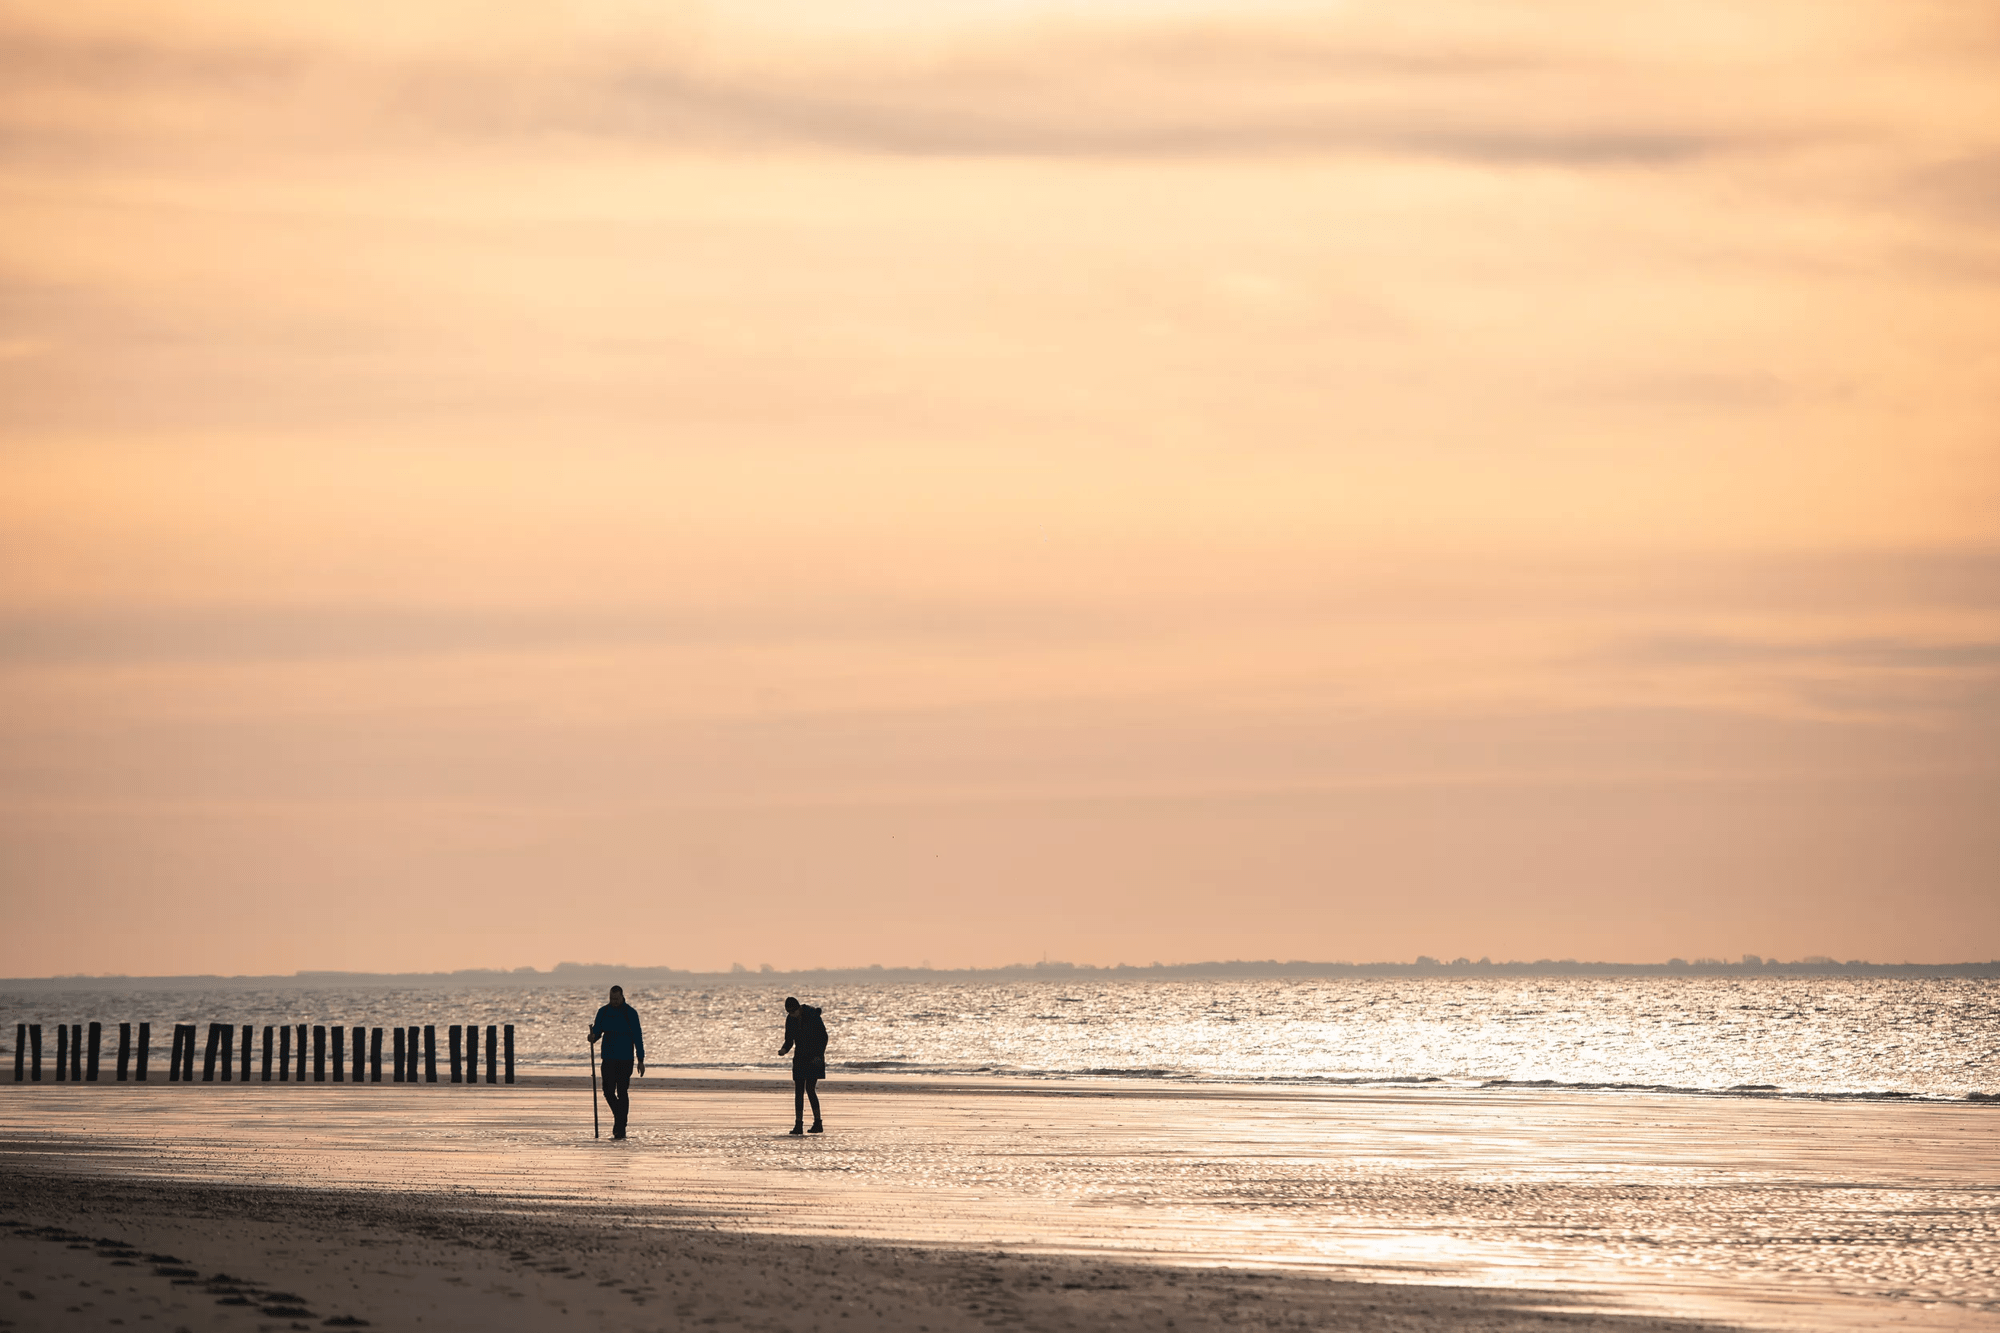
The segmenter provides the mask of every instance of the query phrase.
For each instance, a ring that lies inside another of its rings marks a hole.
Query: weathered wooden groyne
[[[384,1027],[331,1025],[262,1025],[260,1045],[255,1024],[238,1025],[210,1022],[204,1044],[198,1024],[175,1024],[168,1056],[167,1082],[194,1082],[196,1050],[202,1048],[200,1082],[384,1083]],[[152,1040],[151,1023],[125,1023],[119,1023],[114,1080],[100,1080],[104,1023],[54,1024],[53,1082],[148,1081]],[[440,1083],[438,1025],[390,1027],[390,1083]],[[478,1083],[481,1070],[479,1024],[448,1025],[448,1083]],[[515,1083],[515,1028],[512,1024],[484,1026],[484,1082]],[[13,1081],[43,1082],[44,1038],[42,1024],[17,1023]]]

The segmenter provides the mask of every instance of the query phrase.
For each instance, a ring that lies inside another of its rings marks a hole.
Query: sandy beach
[[[1348,1091],[1338,1094],[1101,1085],[843,1081],[828,1088],[828,1136],[791,1140],[784,1088],[761,1079],[653,1078],[638,1088],[631,1141],[593,1140],[583,1081],[560,1079],[503,1087],[15,1086],[0,1094],[0,1169],[7,1174],[7,1279],[35,1298],[6,1297],[16,1327],[53,1327],[51,1308],[151,1327],[287,1326],[285,1293],[314,1319],[361,1318],[374,1327],[542,1327],[562,1309],[604,1327],[647,1329],[721,1321],[804,1331],[845,1317],[871,1327],[1541,1327],[1551,1316],[1576,1327],[1991,1328],[1998,1120],[1984,1108],[1716,1098]]]
[[[1298,1276],[741,1233],[679,1223],[635,1225],[567,1205],[527,1209],[420,1195],[133,1182],[22,1173],[8,1168],[3,1317],[22,1330],[95,1328],[278,1329],[332,1327],[530,1330],[569,1326],[621,1330],[730,1326],[777,1330],[876,1328],[931,1333],[978,1329],[1571,1329],[1697,1333],[1712,1324],[1562,1311],[1554,1294],[1343,1282]]]

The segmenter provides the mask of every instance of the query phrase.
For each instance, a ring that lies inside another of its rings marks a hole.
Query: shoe
[[[803,1126],[795,1124],[789,1132],[790,1136],[802,1136],[805,1132]]]
[[[813,1134],[820,1134],[824,1132],[823,1124],[816,1121],[807,1132]]]
[[[624,1140],[627,1136],[625,1131],[621,1129],[615,1129],[611,1136],[613,1140]]]

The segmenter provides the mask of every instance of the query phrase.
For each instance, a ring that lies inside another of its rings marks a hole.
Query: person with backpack
[[[819,1007],[801,1005],[797,997],[787,997],[784,1003],[787,1013],[784,1043],[778,1054],[793,1053],[793,1074],[795,1097],[795,1123],[789,1134],[823,1133],[820,1104],[816,1089],[817,1082],[826,1077],[825,1054],[830,1039]],[[804,1106],[809,1099],[813,1110],[813,1121],[809,1131],[804,1125]]]

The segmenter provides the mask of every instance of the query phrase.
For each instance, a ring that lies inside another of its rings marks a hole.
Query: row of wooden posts
[[[311,1038],[311,1082],[328,1082],[330,1053],[331,1082],[383,1082],[384,1028],[353,1027],[350,1061],[345,1026],[265,1025],[262,1030],[260,1082],[308,1081],[308,1031]],[[54,1081],[99,1081],[103,1023],[93,1022],[85,1024],[56,1024]],[[392,1082],[439,1082],[437,1027],[428,1025],[392,1028]],[[132,1023],[119,1023],[115,1081],[147,1081],[152,1024],[138,1023],[136,1045]],[[448,1026],[449,1083],[479,1082],[479,1026]],[[234,1025],[209,1022],[200,1081],[232,1082]],[[504,1050],[504,1083],[515,1083],[515,1025],[485,1026],[485,1083],[499,1083]],[[43,1081],[43,1033],[41,1024],[18,1023],[13,1081]],[[195,1024],[175,1024],[167,1080],[195,1082],[194,1061],[199,1032]],[[253,1024],[240,1027],[240,1080],[253,1082]]]

